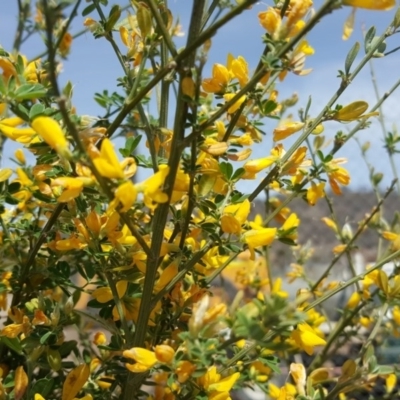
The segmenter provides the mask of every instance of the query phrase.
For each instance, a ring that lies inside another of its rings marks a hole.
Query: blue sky
[[[323,106],[338,88],[337,70],[343,69],[345,56],[356,41],[362,41],[362,25],[367,29],[372,25],[376,26],[379,36],[394,17],[395,10],[387,12],[357,11],[354,35],[347,41],[341,40],[343,24],[351,9],[345,8],[329,15],[309,34],[308,40],[315,49],[315,54],[307,59],[306,67],[314,69],[310,75],[303,77],[292,75],[277,87],[281,98],[289,97],[295,91],[299,96],[299,102],[292,112],[296,113],[298,108],[306,105],[309,96],[312,96],[311,115],[317,115]],[[74,42],[71,53],[64,64],[63,72],[60,78],[61,84],[71,80],[74,85],[74,93],[73,102],[79,114],[98,115],[100,110],[92,98],[94,92],[106,89],[112,91],[116,89],[116,80],[121,74],[121,69],[108,42],[102,39],[96,41],[89,31]],[[226,55],[230,52],[235,56],[241,55],[245,57],[251,70],[257,65],[258,58],[263,48],[261,36],[264,32],[257,19],[258,12],[265,10],[271,2],[258,3],[233,22],[219,31],[212,41],[208,67],[214,62],[225,63]],[[386,153],[383,148],[382,135],[379,124],[375,121],[368,130],[360,132],[358,136],[361,142],[370,141],[369,161],[375,165],[377,170],[385,174],[382,189],[386,187],[392,178]],[[339,152],[337,156],[349,158],[347,166],[352,176],[351,187],[356,190],[368,188],[368,174],[356,143],[353,141]],[[343,105],[355,100],[367,100],[371,106],[376,102],[368,67],[367,66],[340,98],[339,103]],[[400,53],[395,53],[387,57],[373,60],[381,93],[387,90],[397,80],[400,62]],[[6,1],[2,6],[0,17],[0,44],[7,50],[11,49],[17,18],[17,1]],[[400,112],[400,91],[394,94],[385,104],[383,109],[389,130],[396,123]],[[179,15],[185,30],[191,10],[192,0],[169,0],[168,4],[175,16]],[[43,44],[37,38],[26,42],[21,50],[29,58],[35,56],[43,51]],[[352,128],[353,124],[343,125],[332,122],[326,124],[325,134],[328,139],[333,137],[337,130],[345,131]],[[271,147],[270,135],[253,153],[252,158],[268,155]],[[71,32],[77,32],[83,28],[83,17],[80,16],[73,21]],[[393,35],[387,42],[389,50],[400,45],[399,35]],[[277,123],[269,119],[264,129],[270,133]],[[126,1],[111,1],[110,5],[116,4],[125,5]],[[291,143],[291,139],[283,142],[286,149]],[[317,9],[323,2],[316,0],[314,4]],[[258,182],[248,182],[248,190]],[[400,170],[400,157],[397,156],[396,162]],[[186,38],[182,38],[180,43],[183,47]],[[98,16],[94,13],[90,15],[96,20]],[[357,61],[364,55],[361,50]]]

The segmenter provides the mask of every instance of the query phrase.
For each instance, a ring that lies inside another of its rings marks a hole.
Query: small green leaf
[[[117,23],[121,15],[121,9],[119,5],[115,5],[111,8],[108,19],[105,24],[105,31],[107,32],[111,32],[111,31],[116,23]]]
[[[44,105],[40,103],[35,103],[31,108],[29,112],[29,117],[30,121],[31,121],[38,116],[44,114],[45,108],[45,106]]]
[[[95,10],[96,6],[97,5],[93,3],[93,4],[90,5],[85,8],[82,12],[82,16],[86,16],[88,15]]]
[[[20,355],[24,354],[23,353],[23,350],[19,339],[17,338],[9,338],[5,336],[3,336],[0,338],[0,342],[4,343],[7,347],[11,349]]]
[[[245,169],[244,168],[240,168],[236,170],[231,179],[232,181],[236,181],[240,179],[243,174],[245,173]]]
[[[400,25],[400,7],[399,7],[396,12],[395,15],[393,22],[393,26],[395,29],[399,27]]]
[[[357,56],[360,49],[360,45],[359,42],[356,42],[351,49],[348,54],[345,61],[345,74],[348,75],[350,74],[350,69],[354,61]]]
[[[45,96],[46,95],[46,91],[45,87],[41,84],[23,84],[15,90],[14,94],[14,98],[19,101],[24,100],[40,98]]]
[[[368,53],[371,42],[375,36],[376,30],[376,29],[373,25],[368,31],[365,36],[364,41],[365,52]]]
[[[51,394],[53,388],[55,383],[55,379],[50,379],[44,378],[35,382],[31,390],[30,389],[30,394],[29,398],[33,398],[36,393],[37,393],[46,398]]]
[[[233,168],[231,164],[226,162],[221,162],[219,165],[220,170],[221,172],[228,181],[231,179],[233,172]]]
[[[21,184],[18,182],[12,182],[12,183],[8,185],[7,190],[9,194],[13,194],[17,192],[21,189]]]
[[[267,100],[267,101],[263,103],[262,111],[263,115],[267,115],[274,111],[277,107],[279,105],[275,102],[271,100]]]

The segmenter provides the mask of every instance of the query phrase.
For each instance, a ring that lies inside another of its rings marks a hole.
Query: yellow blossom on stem
[[[303,364],[295,363],[291,363],[290,366],[290,373],[296,385],[297,391],[299,395],[305,395],[306,379],[306,370]]]
[[[274,129],[273,134],[273,140],[275,141],[279,141],[284,139],[299,131],[303,128],[305,124],[302,122],[282,121],[282,122],[278,127]]]
[[[233,77],[238,79],[240,86],[242,87],[247,83],[249,79],[248,74],[248,65],[245,59],[241,56],[240,56],[236,59],[231,55],[233,54],[228,54],[228,56],[227,65],[230,73]]]
[[[254,260],[255,256],[254,249],[263,246],[268,246],[274,241],[277,232],[277,228],[263,228],[259,229],[254,229],[250,230],[243,234],[242,240],[248,245],[251,252],[251,259]]]
[[[273,38],[277,38],[276,37],[279,32],[279,31],[281,24],[281,18],[279,10],[275,8],[269,7],[267,10],[259,13],[258,16],[259,21],[263,28],[264,28],[270,33]]]
[[[343,158],[339,158],[330,161],[324,165],[325,169],[329,178],[329,182],[333,192],[337,195],[343,194],[341,190],[340,185],[347,186],[350,182],[350,176],[347,170],[339,165],[340,164],[347,162],[347,160]]]
[[[233,204],[228,206],[224,208],[222,217],[221,218],[221,228],[223,232],[227,233],[240,234],[241,230],[241,226],[245,223],[250,212],[250,203],[248,199],[247,199],[241,203],[237,204]]]
[[[306,197],[309,204],[313,206],[317,203],[318,200],[324,197],[325,197],[325,182],[321,182],[317,184],[313,182],[311,182],[311,186],[307,189],[307,192]]]
[[[103,345],[107,343],[107,339],[105,334],[102,332],[96,332],[96,334],[94,336],[93,342],[96,346]]]
[[[290,9],[287,16],[286,26],[288,30],[297,22],[302,19],[313,4],[313,0],[291,0],[290,3]]]
[[[173,359],[175,352],[170,346],[166,345],[157,345],[154,352],[143,348],[137,347],[132,348],[124,351],[122,356],[131,359],[137,362],[134,364],[126,363],[125,365],[128,370],[135,373],[139,373],[144,372],[150,369],[158,363],[170,363]]]
[[[348,301],[346,305],[346,308],[353,309],[359,304],[361,300],[361,296],[359,292],[353,292]]]
[[[230,80],[230,76],[228,68],[221,64],[214,64],[212,72],[212,78],[203,79],[202,86],[205,91],[209,93],[217,93],[224,92]]]
[[[374,10],[389,10],[393,8],[396,4],[396,0],[343,0],[343,5]]]
[[[207,371],[205,375],[198,379],[200,385],[207,391],[209,395],[209,399],[228,399],[230,391],[240,376],[240,373],[237,372],[222,379],[221,376],[217,371],[216,366],[211,366]]]
[[[400,234],[391,232],[389,231],[385,231],[381,234],[383,238],[392,242],[391,246],[391,250],[394,251],[400,250]]]
[[[83,189],[84,185],[85,179],[70,177],[59,177],[52,181],[51,186],[54,187],[60,186],[64,188],[63,192],[56,200],[61,203],[67,202],[79,196]]]
[[[307,354],[312,355],[314,352],[314,347],[327,344],[326,342],[311,326],[306,323],[303,323],[298,325],[296,329],[292,332],[291,337],[293,339],[297,346],[304,350]]]
[[[119,179],[124,178],[124,173],[117,156],[114,150],[112,142],[107,138],[103,140],[101,147],[100,154],[96,156],[93,160],[94,165],[98,172],[103,176],[107,178],[113,179],[114,178]]]
[[[67,156],[69,155],[68,142],[61,127],[57,121],[49,117],[45,116],[39,116],[32,121],[31,126],[40,137],[52,148],[57,151],[60,155]]]
[[[395,374],[389,374],[386,378],[386,389],[387,393],[391,393],[394,389],[397,383],[397,375]]]
[[[137,192],[135,187],[133,183],[129,180],[121,184],[116,190],[114,196],[115,196],[114,200],[110,203],[110,207],[116,208],[117,204],[119,203],[123,206],[119,211],[126,212],[132,207],[136,200]]]
[[[255,179],[257,173],[270,166],[275,163],[278,158],[279,157],[273,156],[268,156],[270,157],[266,157],[247,161],[243,166],[246,172],[244,179]]]
[[[135,185],[137,192],[142,192],[144,196],[144,201],[146,206],[151,209],[154,209],[158,204],[167,202],[168,198],[167,194],[163,192],[162,187],[166,178],[169,173],[169,166],[165,165],[159,165],[159,171],[149,178],[139,184]]]
[[[275,279],[272,287],[271,293],[282,298],[288,298],[289,294],[289,293],[281,289],[282,287],[282,278],[278,277],[279,278]]]
[[[242,95],[237,101],[228,108],[227,112],[230,114],[231,114],[235,113],[246,99],[246,95]],[[234,93],[228,93],[223,95],[224,98],[227,102],[231,100],[236,94]]]

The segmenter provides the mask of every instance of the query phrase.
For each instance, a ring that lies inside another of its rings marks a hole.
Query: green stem
[[[107,132],[108,137],[112,136],[117,128],[118,128],[125,118],[148,93],[152,89],[165,77],[192,54],[193,52],[216,33],[216,31],[242,12],[250,5],[256,2],[258,0],[246,0],[224,16],[210,27],[199,34],[194,36],[193,41],[189,43],[183,51],[179,53],[176,57],[157,73],[151,81],[136,94],[136,96],[126,103],[111,125],[108,127]]]
[[[363,222],[359,227],[357,231],[354,235],[349,241],[344,249],[334,257],[328,267],[321,276],[315,283],[310,291],[315,291],[321,283],[329,274],[334,265],[336,264],[343,254],[348,252],[357,239],[363,232],[365,228],[373,218],[375,214],[379,211],[382,205],[391,192],[394,190],[394,186],[395,182],[393,181],[391,185],[387,190],[385,194],[374,208],[370,214]],[[353,269],[354,276],[356,276],[355,272]]]
[[[375,265],[366,271],[352,278],[346,282],[340,284],[335,288],[331,290],[314,301],[305,307],[304,311],[306,312],[314,308],[320,304],[324,302],[336,294],[348,287],[352,285],[356,282],[365,278],[365,276],[374,271],[381,268],[384,265],[396,258],[400,256],[400,250],[398,250],[375,264]]]
[[[176,48],[166,27],[157,7],[154,1],[155,0],[146,0],[146,1],[150,8],[153,16],[155,19],[158,27],[164,40],[164,41],[173,57],[177,57],[177,53]]]
[[[18,23],[15,35],[13,46],[13,52],[17,55],[19,51],[21,46],[23,33],[25,29],[25,23],[30,12],[30,0],[18,0]]]

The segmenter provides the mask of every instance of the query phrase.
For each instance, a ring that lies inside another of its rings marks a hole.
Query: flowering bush
[[[356,233],[339,224],[334,212],[323,220],[335,233],[339,241],[330,265],[316,277],[306,272],[311,250],[298,244],[298,228],[302,217],[290,211],[290,201],[299,196],[311,206],[339,195],[351,180],[339,152],[358,130],[367,128],[370,119],[379,116],[378,109],[399,82],[371,108],[364,100],[341,106],[337,100],[371,58],[385,56],[385,41],[399,31],[400,13],[396,13],[386,31],[378,37],[373,26],[365,35],[365,55],[354,65],[361,46],[357,42],[346,57],[338,90],[318,115],[310,116],[310,102],[296,120],[286,115],[297,99],[281,100],[278,91],[288,74],[307,75],[306,58],[315,52],[305,35],[342,5],[377,10],[393,9],[395,0],[328,0],[315,10],[312,0],[275,0],[259,14],[265,48],[257,66],[249,66],[243,56],[228,54],[204,74],[212,38],[220,27],[237,20],[257,1],[253,0],[215,1],[196,0],[183,6],[193,8],[184,49],[177,48],[175,38],[181,34],[177,16],[172,14],[165,0],[131,1],[126,15],[119,5],[108,7],[107,0],[88,0],[82,12],[81,1],[39,0],[32,18],[30,1],[20,1],[18,30],[12,49],[0,49],[0,127],[2,146],[10,140],[20,144],[9,167],[0,168],[0,233],[2,261],[0,265],[0,308],[6,312],[0,328],[0,399],[229,399],[233,390],[256,388],[272,399],[345,399],[362,390],[372,391],[377,380],[384,379],[386,398],[398,397],[396,367],[378,364],[374,351],[375,339],[400,335],[400,276],[381,267],[400,256],[400,220],[387,223],[381,213],[385,198],[394,190],[394,183],[382,197],[377,189],[378,204],[360,223]],[[73,48],[75,38],[68,30],[79,9],[86,18],[84,24],[96,39],[108,41],[122,67],[118,93],[95,93],[95,100],[105,111],[99,119],[77,114],[73,105],[72,82],[60,87],[61,62]],[[376,263],[343,282],[327,279],[340,258],[346,256],[350,265],[358,236],[367,228],[378,232],[381,245]],[[293,300],[283,288],[283,276],[273,278],[270,253],[278,241],[294,249],[289,281],[301,280],[302,288]],[[236,292],[229,302],[212,295],[211,284],[227,269],[236,268]],[[352,288],[338,322],[331,326],[325,311],[326,300],[347,288]],[[47,50],[41,59],[28,60],[21,52],[24,35],[42,35]],[[332,149],[326,151],[322,134],[325,121],[355,124],[349,134],[337,133]],[[272,134],[273,144],[262,159],[252,157],[253,148],[264,141],[263,122],[267,117],[278,121]],[[358,353],[348,357],[335,369],[327,363],[355,336],[362,339]],[[261,176],[262,180],[253,192],[243,194],[237,183]],[[385,137],[389,158],[398,152],[399,137],[394,133]],[[252,214],[253,203],[264,192],[266,216]],[[344,37],[350,37],[354,11],[345,24]],[[118,134],[125,141],[120,149],[111,139]],[[294,144],[288,147],[285,138],[297,134]],[[380,177],[371,173],[375,189]]]

